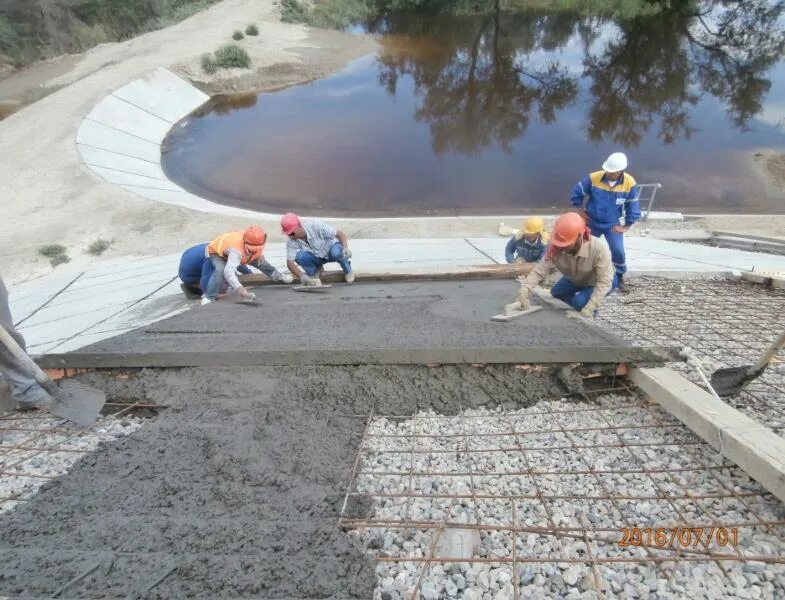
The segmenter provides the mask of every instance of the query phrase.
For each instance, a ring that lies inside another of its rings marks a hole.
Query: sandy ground
[[[81,119],[107,94],[158,66],[169,66],[208,93],[273,89],[321,77],[338,70],[350,60],[375,50],[375,42],[367,37],[280,23],[274,0],[227,0],[174,26],[121,43],[100,45],[84,54],[43,62],[25,71],[0,80],[0,107],[33,98],[45,97],[0,121],[0,180],[4,181],[3,208],[3,235],[0,239],[0,262],[6,282],[12,284],[49,274],[52,269],[47,259],[36,254],[40,245],[56,243],[66,246],[72,265],[84,269],[91,263],[126,256],[177,252],[192,244],[209,240],[225,230],[247,226],[247,220],[186,210],[143,199],[104,181],[81,164],[74,138]],[[387,221],[338,220],[334,223],[356,237],[454,237],[494,235],[502,218],[467,218]],[[210,78],[200,71],[199,56],[229,41],[231,32],[253,22],[259,26],[260,35],[241,42],[252,56],[254,71],[223,70]],[[679,228],[690,227],[736,231],[785,237],[785,217],[729,216],[672,225]],[[86,254],[87,247],[98,238],[115,241],[111,248],[99,258]],[[276,221],[259,221],[271,234],[270,241],[280,240]],[[772,172],[780,173],[782,159]]]
[[[172,27],[143,35],[122,43],[101,45],[74,59],[55,61],[65,72],[49,63],[36,66],[33,75],[25,72],[0,82],[0,89],[13,89],[17,95],[28,85],[58,86],[58,91],[0,121],[0,178],[4,183],[0,262],[6,282],[12,284],[49,273],[52,266],[35,252],[40,245],[56,243],[65,245],[74,265],[86,265],[94,261],[131,255],[175,252],[194,243],[209,240],[225,230],[246,226],[245,220],[190,211],[143,199],[101,180],[81,164],[75,142],[77,129],[84,116],[107,94],[162,64],[194,77],[200,56],[230,41],[231,32],[256,22],[261,35],[243,41],[258,72],[222,71],[209,80],[199,75],[199,86],[211,92],[278,87],[323,76],[342,67],[348,60],[372,51],[375,43],[368,38],[331,31],[309,31],[305,27],[280,23],[273,0],[227,0]],[[85,254],[85,249],[98,237],[116,242],[100,259]]]

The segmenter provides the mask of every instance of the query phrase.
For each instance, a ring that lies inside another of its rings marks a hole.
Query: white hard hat
[[[628,165],[627,155],[622,152],[615,152],[610,155],[602,165],[602,169],[607,172],[617,172],[624,171]]]

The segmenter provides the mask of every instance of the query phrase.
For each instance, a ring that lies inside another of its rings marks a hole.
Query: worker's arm
[[[590,314],[599,307],[612,287],[615,269],[612,263],[610,251],[606,249],[606,252],[600,253],[597,258],[594,266],[597,277],[597,282],[591,297],[582,312]]]
[[[625,202],[625,227],[629,228],[641,218],[641,212],[639,199],[640,197],[640,188],[636,185],[631,190]]]
[[[261,271],[268,277],[273,280],[277,281],[281,280],[282,276],[280,272],[271,264],[267,260],[262,254],[255,262],[253,266]]]
[[[536,264],[535,266],[521,283],[519,291],[519,301],[523,307],[527,307],[530,294],[532,289],[540,284],[555,268],[553,261],[543,261]]]
[[[335,234],[335,236],[338,240],[342,247],[343,251],[343,258],[347,259],[351,258],[352,254],[349,249],[348,242],[348,238],[343,231],[338,229]]]
[[[546,244],[542,243],[541,243],[539,248],[536,254],[530,262],[540,262],[544,256],[547,246]]]
[[[251,294],[241,284],[237,276],[237,269],[241,266],[242,260],[242,255],[236,250],[230,248],[226,260],[226,265],[224,269],[224,277],[229,286],[241,296],[246,296]]]
[[[571,202],[573,207],[579,208],[583,208],[584,198],[590,195],[591,187],[591,181],[588,174],[572,187]]]
[[[505,250],[505,254],[506,262],[509,264],[513,263],[515,259],[515,254],[516,244],[517,240],[514,234],[509,240],[506,245]]]

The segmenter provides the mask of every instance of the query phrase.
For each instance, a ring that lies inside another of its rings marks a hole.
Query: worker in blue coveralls
[[[593,172],[586,176],[573,187],[571,199],[572,205],[577,208],[589,225],[592,235],[596,237],[605,237],[610,249],[620,291],[625,291],[623,277],[627,269],[624,245],[624,234],[641,216],[639,200],[640,190],[632,176],[625,172],[629,162],[623,152],[615,152],[609,156],[602,166],[602,170]]]
[[[540,261],[544,255],[548,244],[548,234],[545,230],[544,222],[541,217],[529,217],[523,222],[521,230],[510,238],[505,249],[505,256],[507,263],[511,264],[515,262],[535,263]]]

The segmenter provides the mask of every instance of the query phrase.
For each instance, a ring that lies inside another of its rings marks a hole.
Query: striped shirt
[[[306,239],[297,239],[290,237],[287,241],[287,260],[294,260],[298,251],[303,250],[311,253],[320,258],[324,259],[328,258],[330,249],[337,240],[336,236],[337,230],[332,226],[322,221],[314,219],[301,220],[301,225],[304,229],[306,233]]]

